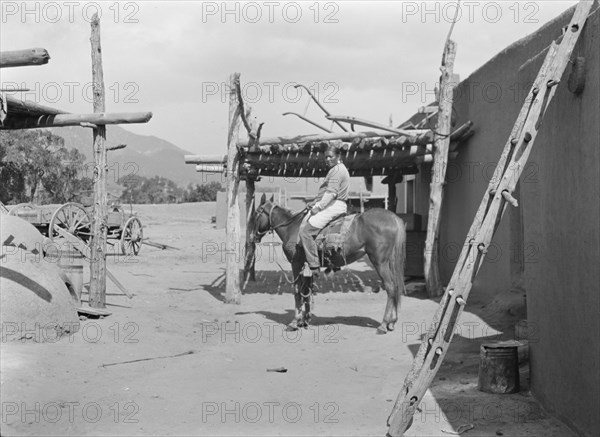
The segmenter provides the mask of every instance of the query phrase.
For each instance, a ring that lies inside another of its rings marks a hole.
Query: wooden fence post
[[[241,254],[240,245],[240,215],[238,199],[239,177],[239,153],[237,147],[239,133],[240,113],[236,89],[236,85],[239,81],[240,73],[235,73],[230,76],[229,87],[229,115],[227,168],[226,173],[227,177],[226,186],[227,217],[226,222],[226,288],[225,303],[241,304],[241,297],[238,259]]]
[[[106,296],[106,246],[107,230],[106,226],[107,212],[107,176],[108,168],[106,147],[105,149],[106,129],[105,125],[97,125],[93,131],[93,152],[95,161],[94,178],[94,213],[92,223],[92,239],[90,269],[90,279],[89,306],[96,308],[105,308]],[[91,23],[91,45],[92,67],[93,97],[93,109],[95,113],[105,112],[105,98],[102,61],[100,31],[100,22],[97,14],[94,14]]]

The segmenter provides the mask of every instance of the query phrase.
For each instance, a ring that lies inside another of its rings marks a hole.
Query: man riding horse
[[[333,145],[329,145],[325,153],[325,159],[329,169],[327,174],[316,198],[312,206],[308,220],[303,221],[299,233],[300,240],[305,253],[306,260],[314,276],[318,275],[320,266],[315,238],[317,234],[331,222],[335,218],[347,212],[347,203],[350,178],[349,173],[346,167],[340,160],[340,150]]]
[[[252,236],[258,243],[267,232],[273,231],[281,238],[284,255],[291,264],[296,291],[294,295],[295,305],[295,316],[288,326],[292,329],[308,326],[311,316],[312,284],[320,266],[317,248],[313,237],[321,232],[331,220],[347,211],[346,201],[348,197],[349,177],[348,170],[340,161],[340,151],[331,145],[326,151],[326,161],[330,169],[319,191],[316,201],[312,206],[310,216],[304,217],[305,210],[295,213],[273,203],[273,199],[267,201],[264,194],[256,211],[255,222]],[[404,266],[406,233],[403,221],[393,212],[379,208],[373,208],[353,217],[344,233],[340,242],[339,253],[343,255],[328,258],[329,266],[333,269],[352,263],[367,255],[383,283],[387,296],[387,301],[382,322],[377,329],[378,334],[393,330],[397,321],[401,295],[405,294],[404,275]],[[305,263],[312,267],[312,272],[301,272]]]

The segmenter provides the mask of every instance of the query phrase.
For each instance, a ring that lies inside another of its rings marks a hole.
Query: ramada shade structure
[[[261,176],[297,177],[321,177],[328,173],[324,157],[325,150],[331,145],[341,150],[342,158],[351,176],[366,177],[382,175],[393,176],[416,173],[418,164],[432,162],[434,131],[425,129],[404,130],[401,135],[397,133],[365,132],[348,132],[288,137],[261,138],[259,144],[255,144],[251,141],[237,143],[240,154],[240,175],[244,178],[249,176],[253,178]],[[212,172],[219,166],[226,167],[226,156],[186,155],[185,163],[198,164],[197,170]],[[467,122],[454,131],[451,135],[450,159],[458,155],[458,146],[472,134],[472,122]]]

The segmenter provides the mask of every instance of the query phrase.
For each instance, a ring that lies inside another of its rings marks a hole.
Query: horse
[[[401,294],[406,294],[404,279],[404,272],[406,232],[404,221],[391,211],[380,208],[373,208],[357,215],[351,224],[343,248],[343,256],[336,256],[330,260],[336,270],[342,266],[358,260],[366,254],[375,268],[387,293],[387,302],[382,322],[377,329],[377,333],[384,334],[394,330],[398,317]],[[268,202],[264,193],[254,216],[254,226],[250,236],[253,241],[260,242],[263,236],[272,231],[276,232],[282,242],[283,252],[292,267],[293,281],[296,287],[295,298],[295,315],[288,327],[292,330],[308,326],[310,319],[310,308],[313,276],[305,262],[304,250],[298,241],[299,228],[309,208],[296,213],[276,205],[273,201],[273,196]]]

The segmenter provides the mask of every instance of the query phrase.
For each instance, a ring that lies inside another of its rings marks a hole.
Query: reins
[[[255,235],[261,238],[268,233],[273,231],[281,227],[287,226],[295,220],[299,216],[306,213],[310,209],[309,205],[294,215],[284,222],[273,226],[272,223],[272,219],[271,219],[273,210],[278,206],[272,203],[272,207],[267,214],[265,210],[262,206],[257,211],[257,216],[264,213],[268,215],[268,227],[265,231],[261,232],[255,230]],[[276,260],[276,263],[281,270],[284,275],[285,279],[288,284],[295,284],[301,275],[300,273],[296,278],[293,278],[291,282],[287,276],[283,267]]]
[[[268,227],[264,232],[255,231],[256,235],[261,238],[268,233],[273,231],[277,229],[288,225],[293,222],[296,218],[302,214],[304,214],[309,210],[308,206],[302,210],[295,214],[286,221],[277,225],[273,226],[271,217],[273,210],[278,206],[272,203],[272,207],[267,215],[268,215]],[[261,207],[258,215],[265,213],[264,207]]]

